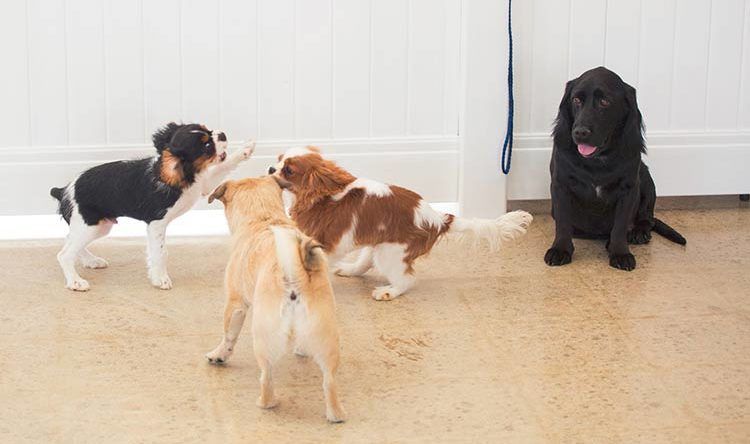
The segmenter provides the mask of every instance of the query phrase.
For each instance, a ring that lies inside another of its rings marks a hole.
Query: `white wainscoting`
[[[457,136],[449,137],[412,136],[396,138],[341,139],[317,141],[312,138],[311,143],[326,147],[327,156],[333,159],[356,175],[366,177],[376,177],[380,180],[391,183],[398,183],[411,189],[418,190],[429,202],[456,202],[459,158],[459,140]],[[150,156],[154,149],[145,143],[101,146],[95,145],[69,147],[61,146],[0,149],[0,155],[4,159],[0,164],[0,207],[6,215],[35,214],[50,214],[56,211],[56,201],[49,196],[49,186],[63,186],[82,170],[107,161]],[[300,145],[298,141],[278,140],[258,143],[254,155],[234,173],[234,177],[257,176],[265,173],[269,166],[276,163],[278,154],[291,147]],[[229,151],[241,148],[239,144],[232,142]],[[195,208],[206,208],[207,204],[203,203]],[[220,204],[214,202],[213,207],[220,208]]]
[[[260,174],[274,156],[287,147],[315,142],[359,174],[412,187],[431,201],[456,202],[458,197],[461,142],[458,135],[462,90],[461,68],[462,0],[5,0],[0,31],[0,50],[4,60],[0,83],[0,214],[42,214],[54,212],[54,202],[47,193],[51,186],[62,186],[80,171],[99,162],[151,154],[149,135],[159,126],[171,120],[198,121],[226,131],[233,145],[250,138],[258,140],[259,151],[237,174]],[[472,0],[478,14],[492,2]],[[502,30],[502,15],[495,26]]]
[[[638,100],[646,123],[649,155],[646,162],[651,166],[659,195],[688,195],[750,193],[750,0],[649,0],[633,1],[611,0],[525,0],[514,3],[514,28],[516,80],[516,143],[513,155],[513,170],[508,183],[508,199],[537,199],[549,197],[549,160],[552,143],[549,136],[566,81],[595,66],[605,65],[638,90]]]

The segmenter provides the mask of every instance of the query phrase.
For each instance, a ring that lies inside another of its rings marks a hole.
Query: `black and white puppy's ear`
[[[155,147],[160,155],[169,145],[175,133],[175,132],[182,126],[174,122],[171,122],[163,127],[158,129],[152,136],[152,140]]]

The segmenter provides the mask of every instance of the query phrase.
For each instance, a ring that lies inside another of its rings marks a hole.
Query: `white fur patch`
[[[340,200],[353,189],[364,189],[367,196],[385,197],[393,194],[389,185],[369,179],[359,178],[347,185],[343,191],[332,196],[332,200]]]
[[[488,243],[491,250],[496,251],[505,243],[516,239],[524,235],[526,231],[533,219],[532,215],[524,211],[517,210],[506,214],[496,219],[461,218],[456,216],[450,228],[450,233],[458,233],[459,240],[469,240],[473,243],[483,240]]]
[[[283,157],[283,159],[311,154],[315,153],[317,152],[313,151],[306,147],[292,147],[286,151]]]
[[[299,246],[296,232],[292,229],[275,226],[271,226],[270,228],[274,235],[276,254],[287,284],[293,284],[296,280],[295,272],[299,256],[298,247]]]
[[[435,210],[427,203],[423,200],[419,200],[419,205],[415,208],[414,221],[415,226],[422,228],[428,228],[430,227],[438,229],[444,225],[444,215]]]
[[[333,249],[331,256],[335,262],[336,261],[341,260],[345,256],[356,249],[358,247],[355,245],[354,234],[356,229],[357,223],[356,217],[353,217],[352,223],[350,227],[342,236],[338,243]]]

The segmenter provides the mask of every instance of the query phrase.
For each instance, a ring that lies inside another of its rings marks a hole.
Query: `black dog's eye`
[[[605,108],[610,106],[610,102],[606,99],[602,98],[599,102],[601,107]]]
[[[211,149],[211,144],[209,143],[205,143],[204,148],[206,151],[210,151]]]
[[[282,174],[284,174],[286,176],[290,176],[292,175],[292,171],[290,167],[288,166],[284,166],[282,169]]]
[[[573,104],[576,106],[581,106],[582,102],[580,98],[576,97],[575,96],[572,100]]]

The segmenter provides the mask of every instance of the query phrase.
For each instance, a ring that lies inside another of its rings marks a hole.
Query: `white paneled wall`
[[[460,86],[461,0],[5,0],[0,21],[0,49],[5,62],[0,73],[0,147],[0,189],[7,190],[21,184],[28,188],[24,193],[0,193],[0,213],[51,213],[54,205],[47,193],[50,186],[62,186],[81,170],[102,161],[146,155],[152,151],[149,140],[154,129],[170,120],[197,121],[225,130],[233,142],[254,138],[260,142],[256,157],[238,174],[258,174],[266,168],[273,156],[290,145],[319,143],[355,172],[413,187],[433,201],[457,201],[459,160],[458,117]],[[416,169],[431,174],[409,174]]]
[[[514,2],[514,38],[516,46],[516,147],[509,184],[509,199],[545,198],[549,195],[549,161],[551,142],[549,136],[566,81],[593,67],[605,64],[638,90],[638,101],[646,122],[650,164],[660,195],[718,194],[750,191],[750,0],[526,0]]]

